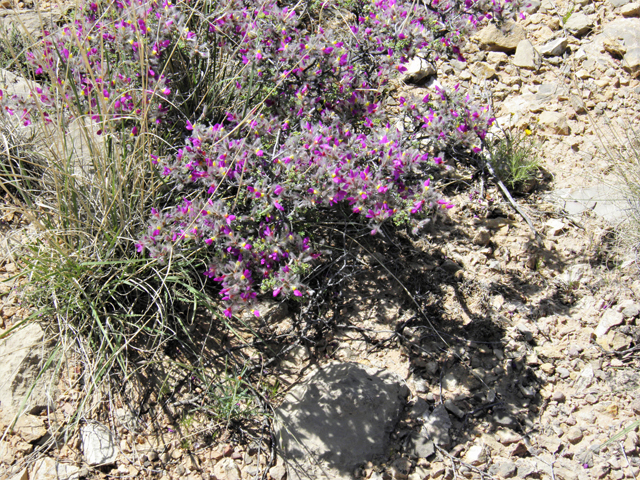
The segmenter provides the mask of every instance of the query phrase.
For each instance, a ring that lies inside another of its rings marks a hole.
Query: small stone
[[[0,441],[0,463],[10,465],[15,461],[14,453],[9,442],[5,441]]]
[[[545,374],[549,375],[553,375],[555,371],[555,367],[553,364],[549,363],[544,363],[539,367]]]
[[[605,38],[603,41],[603,46],[604,50],[610,54],[615,57],[623,57],[627,51],[627,47],[622,43],[616,39],[612,38]]]
[[[572,14],[564,25],[567,30],[573,35],[577,37],[581,37],[587,33],[591,30],[593,26],[593,22],[590,17],[582,13],[578,12]]]
[[[488,63],[496,65],[501,65],[507,63],[509,58],[507,54],[503,52],[488,52],[486,58]]]
[[[239,468],[235,461],[228,457],[227,457],[218,462],[214,467],[214,474],[217,478],[221,479],[230,480],[241,480],[241,473]]]
[[[429,470],[423,467],[419,466],[417,466],[414,471],[413,473],[408,476],[408,480],[424,480],[428,479],[430,475]]]
[[[500,27],[491,23],[477,34],[476,38],[479,42],[481,49],[504,52],[511,52],[515,51],[519,42],[525,39],[525,32],[522,26],[513,22],[506,22]]]
[[[175,470],[176,474],[179,476],[184,476],[186,472],[186,468],[182,465],[178,465]]]
[[[462,269],[462,267],[452,260],[450,259],[446,259],[440,266],[443,270],[451,274],[453,274]]]
[[[172,450],[171,454],[171,458],[174,460],[179,460],[183,455],[183,451],[179,448],[175,448],[177,449]]]
[[[543,446],[549,453],[553,454],[557,453],[560,449],[563,443],[559,438],[553,437],[542,437],[539,441],[539,445]]]
[[[609,332],[608,334],[598,338],[596,341],[596,343],[606,350],[622,351],[628,349],[633,341],[631,337],[623,334],[617,331]]]
[[[502,413],[498,413],[493,416],[494,421],[499,425],[507,427],[514,427],[518,424],[517,423],[514,418],[506,414]]]
[[[494,77],[497,72],[493,66],[486,62],[477,62],[473,67],[472,72],[475,76],[481,79],[490,79]]]
[[[640,304],[635,303],[625,307],[621,312],[624,318],[634,318],[640,315]]]
[[[269,469],[269,476],[270,476],[272,480],[282,480],[284,479],[286,474],[286,470],[285,466],[280,463],[279,464],[274,466]]]
[[[483,445],[473,445],[467,452],[464,458],[465,462],[472,465],[477,466],[487,462],[487,454],[485,449]]]
[[[406,70],[402,77],[402,81],[408,84],[412,84],[417,85],[421,84],[430,77],[436,74],[436,70],[432,63],[425,59],[418,56],[416,56],[405,65]]]
[[[523,442],[519,442],[513,446],[511,450],[510,454],[512,457],[516,457],[525,456],[529,454],[528,449],[525,443]]]
[[[73,480],[78,478],[78,473],[80,469],[76,466],[64,464],[58,462],[52,458],[48,457],[37,459],[32,470],[31,478],[38,480]]]
[[[414,431],[409,437],[407,444],[407,451],[409,455],[420,458],[427,458],[435,453],[435,447],[433,441],[429,439],[423,435],[418,431]]]
[[[583,436],[582,428],[575,426],[569,429],[566,434],[566,438],[570,443],[575,444],[579,443],[582,440]]]
[[[445,447],[449,445],[451,441],[449,434],[449,430],[452,425],[451,421],[444,405],[440,404],[435,407],[433,411],[424,422],[422,429],[425,435],[432,440],[436,444]]]
[[[560,403],[565,402],[566,398],[565,394],[561,391],[559,390],[555,390],[551,398],[552,400],[557,402]]]
[[[565,38],[558,38],[548,42],[543,45],[538,49],[541,55],[546,56],[560,56],[564,53],[568,46],[568,40]]]
[[[210,456],[210,458],[214,461],[219,461],[222,457],[223,459],[224,455],[223,451],[218,448],[217,448],[213,450],[212,449]]]
[[[29,480],[28,468],[25,468],[16,474],[9,477],[8,476],[8,480]]]
[[[571,105],[577,114],[583,114],[587,112],[587,110],[584,102],[581,97],[580,97],[576,95],[571,95],[569,99]]]
[[[451,399],[449,399],[444,402],[446,409],[457,417],[461,419],[465,416],[464,412],[458,407],[455,404]]]
[[[625,17],[636,17],[640,15],[640,3],[636,2],[632,2],[620,8],[620,13]]]
[[[490,468],[489,474],[496,475],[501,478],[506,479],[513,477],[516,473],[517,468],[514,462],[507,461],[506,462],[502,462],[498,464],[492,465],[491,470]]]
[[[517,477],[524,479],[531,475],[536,474],[538,470],[536,466],[533,462],[529,461],[517,461]]]
[[[624,322],[624,315],[621,313],[614,310],[609,309],[603,314],[599,323],[594,332],[597,338],[606,335],[612,327],[620,325]]]
[[[34,415],[26,414],[22,414],[14,426],[14,431],[27,442],[34,442],[42,438],[47,432],[44,422],[41,418]]]
[[[567,119],[565,115],[558,112],[553,112],[545,111],[540,115],[539,120],[540,124],[555,134],[562,135],[569,135],[570,131]]]
[[[640,70],[640,47],[634,47],[627,51],[628,52],[624,55],[622,65],[625,70],[633,74],[634,74]]]
[[[89,465],[96,465],[111,464],[116,461],[117,451],[113,437],[109,428],[99,423],[91,423],[81,428],[82,447],[85,460]]]
[[[505,429],[501,429],[496,432],[496,436],[499,442],[504,445],[509,445],[518,442],[522,440],[522,436],[510,430]]]
[[[541,61],[540,55],[529,40],[523,40],[518,43],[516,51],[512,61],[515,66],[528,69],[536,70],[540,67]]]

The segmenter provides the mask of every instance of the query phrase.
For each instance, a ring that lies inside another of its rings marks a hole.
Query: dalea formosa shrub
[[[412,58],[460,57],[461,46],[480,24],[514,15],[520,5],[496,0],[437,1],[414,2],[405,0],[298,2],[223,0],[203,14],[196,2],[177,3],[139,0],[128,0],[103,8],[89,3],[84,18],[60,32],[45,37],[44,46],[30,57],[35,68],[55,70],[59,100],[72,96],[83,99],[86,114],[102,122],[106,114],[124,123],[130,136],[140,135],[141,124],[180,122],[179,113],[172,110],[188,92],[178,92],[165,66],[175,50],[192,57],[224,59],[236,99],[223,114],[186,118],[186,138],[173,154],[150,156],[160,172],[184,191],[184,200],[177,206],[152,211],[148,231],[137,242],[138,251],[162,260],[197,250],[205,252],[209,265],[204,274],[219,282],[226,315],[255,306],[257,295],[266,294],[279,298],[308,295],[304,274],[322,253],[305,233],[305,224],[316,219],[344,218],[367,225],[373,235],[387,222],[409,225],[415,234],[429,221],[435,209],[452,207],[434,193],[429,171],[445,161],[443,153],[455,145],[479,152],[482,139],[493,122],[489,110],[454,91],[436,90],[416,103],[390,94],[393,80],[404,72]],[[95,55],[74,56],[75,46],[87,44]],[[29,122],[29,106],[14,107],[12,111]],[[46,90],[38,100],[45,105],[54,96]],[[143,76],[139,72],[139,63],[149,62]],[[110,51],[110,63],[105,61],[105,49]]]

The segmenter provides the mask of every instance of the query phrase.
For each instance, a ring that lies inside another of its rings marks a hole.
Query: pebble
[[[514,418],[508,415],[504,414],[496,414],[493,416],[494,422],[502,426],[511,427],[513,427],[517,425],[517,423]]]
[[[458,407],[455,404],[451,399],[447,399],[444,403],[446,409],[457,417],[461,419],[465,416],[464,412]]]
[[[539,367],[545,374],[549,375],[553,375],[555,371],[555,368],[553,364],[549,363],[544,363]]]
[[[553,391],[552,400],[557,402],[560,403],[564,402],[566,400],[566,396],[565,395],[562,391],[558,390]]]
[[[576,426],[574,426],[568,430],[566,434],[566,438],[570,443],[575,444],[579,443],[581,441],[583,437],[583,433],[581,428]]]
[[[522,437],[518,434],[510,430],[501,429],[496,432],[496,436],[499,442],[504,445],[509,445],[521,441]]]

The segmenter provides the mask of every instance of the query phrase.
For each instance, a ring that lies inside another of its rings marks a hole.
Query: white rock
[[[405,65],[406,70],[401,78],[403,82],[408,83],[418,84],[422,82],[427,78],[436,74],[436,70],[432,63],[425,59],[417,56]]]
[[[31,395],[23,407],[23,411],[29,411],[37,407],[50,408],[54,392],[50,392],[48,386],[51,382],[51,375],[46,372],[38,381],[34,387],[33,383],[38,376],[44,357],[47,353],[43,347],[44,331],[35,323],[29,323],[24,328],[18,329],[13,333],[0,341],[0,394],[0,417],[10,423],[31,390]]]
[[[594,372],[593,368],[591,364],[587,364],[580,373],[578,377],[575,382],[574,388],[579,392],[580,392],[587,388],[592,384],[594,377]]]
[[[620,312],[613,310],[607,310],[602,316],[600,321],[594,332],[597,338],[606,335],[612,327],[622,324],[624,320],[624,315]]]
[[[529,40],[521,40],[518,44],[513,60],[514,65],[522,68],[533,69],[538,69],[541,63],[540,55]]]
[[[620,13],[625,17],[636,17],[640,15],[640,3],[636,2],[632,2],[620,8]]]
[[[640,47],[636,47],[628,50],[623,59],[622,65],[624,69],[631,73],[637,73],[640,69]]]
[[[565,24],[565,28],[573,35],[577,37],[581,37],[591,30],[593,26],[593,22],[590,17],[582,13],[577,12],[571,15]]]
[[[539,48],[539,52],[544,56],[559,56],[563,54],[567,48],[568,44],[568,40],[565,38],[557,38],[546,43]]]
[[[558,219],[549,219],[545,224],[548,228],[548,234],[553,237],[560,235],[566,227],[565,223]]]
[[[92,423],[82,427],[81,432],[83,451],[86,462],[90,465],[112,464],[116,460],[117,452],[114,440],[110,430],[104,425],[97,423]]]
[[[466,463],[476,466],[484,463],[487,461],[487,457],[485,449],[483,445],[473,445],[467,452],[464,458]]]

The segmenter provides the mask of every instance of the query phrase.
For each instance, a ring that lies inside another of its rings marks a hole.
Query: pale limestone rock
[[[499,27],[492,23],[480,31],[476,36],[481,48],[485,50],[507,52],[511,52],[515,51],[519,42],[525,39],[525,33],[523,27],[518,24],[512,22],[508,22]]]
[[[640,15],[640,3],[636,2],[632,2],[620,8],[620,13],[625,17],[636,17]]]
[[[579,12],[571,15],[565,24],[565,28],[573,35],[577,37],[581,37],[590,31],[593,27],[593,20],[589,16]]]
[[[536,70],[538,69],[541,63],[540,55],[529,40],[521,40],[518,44],[513,60],[513,64],[518,67]]]
[[[539,47],[539,52],[544,56],[559,56],[563,55],[568,46],[568,42],[567,38],[562,37],[550,41]]]
[[[569,135],[569,127],[568,122],[566,116],[558,112],[544,112],[540,115],[539,120],[540,124],[550,131],[555,134],[564,135]]]
[[[110,430],[105,426],[99,423],[91,423],[81,428],[82,447],[85,460],[90,465],[96,465],[111,464],[116,461],[117,453],[114,439]]]

